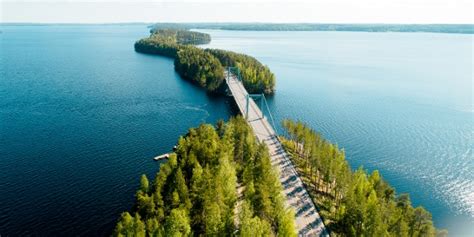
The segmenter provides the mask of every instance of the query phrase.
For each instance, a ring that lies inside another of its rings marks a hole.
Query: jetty
[[[171,153],[166,153],[161,155],[160,155],[153,158],[156,161],[167,159],[168,159]],[[175,152],[177,148],[177,145],[174,145],[173,148],[173,152]]]
[[[170,154],[171,153],[167,153],[160,155],[153,158],[155,161],[164,160],[169,158]]]
[[[286,200],[286,205],[293,208],[295,212],[295,226],[298,232],[298,236],[330,236],[310,196],[294,167],[289,156],[284,149],[273,126],[275,125],[264,95],[252,95],[247,92],[243,85],[238,68],[228,68],[225,73],[225,80],[228,86],[228,94],[233,97],[241,113],[251,127],[255,135],[259,141],[265,143],[269,150],[273,166],[278,168],[280,176],[280,181],[283,187]],[[263,113],[263,105],[267,108],[272,126],[267,118]],[[260,97],[261,108],[259,108],[253,99],[255,97]]]

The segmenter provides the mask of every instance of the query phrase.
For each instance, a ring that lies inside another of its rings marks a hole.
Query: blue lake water
[[[146,26],[75,26],[1,27],[0,113],[0,236],[15,235],[69,236],[81,234],[85,236],[110,234],[120,213],[131,208],[140,174],[145,173],[153,177],[159,166],[152,158],[170,150],[181,134],[203,122],[215,122],[220,118],[229,118],[230,111],[225,100],[208,97],[201,89],[179,78],[173,69],[173,60],[135,53],[132,45],[137,39],[149,35]]]
[[[173,63],[171,59],[134,53],[133,46],[134,40],[149,35],[145,25],[83,26],[0,26],[0,211],[0,235],[105,235],[109,233],[120,213],[132,205],[140,174],[154,175],[159,166],[151,158],[170,149],[181,134],[202,122],[214,122],[221,118],[227,119],[233,112],[227,98],[209,96],[202,90],[179,78],[173,69]],[[277,77],[277,94],[268,100],[275,119],[290,118],[303,120],[344,149],[353,168],[363,166],[369,170],[378,169],[399,192],[409,192],[415,205],[424,205],[432,213],[436,226],[447,228],[453,236],[473,234],[474,220],[473,99],[472,95],[473,41],[472,35],[407,33],[311,32],[262,32],[208,31],[214,40],[207,47],[228,49],[253,55],[271,68]]]

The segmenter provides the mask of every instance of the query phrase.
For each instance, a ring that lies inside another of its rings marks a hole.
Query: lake
[[[149,35],[145,25],[51,25],[47,26],[1,26],[0,71],[0,213],[0,235],[108,235],[121,212],[131,208],[141,173],[153,177],[159,166],[151,157],[168,151],[188,128],[203,122],[213,123],[222,118],[226,119],[235,113],[228,98],[209,95],[199,88],[179,78],[173,69],[173,60],[135,53],[132,45],[137,39]],[[214,38],[208,47],[227,49],[252,55],[270,67],[277,77],[277,93],[268,100],[273,116],[279,121],[284,118],[302,119],[345,151],[352,168],[379,169],[384,177],[400,192],[409,192],[415,205],[422,205],[432,212],[436,227],[448,228],[452,236],[472,234],[474,223],[474,198],[472,44],[472,35],[413,33],[312,32],[250,32],[205,30]]]
[[[135,53],[133,49],[133,42],[149,33],[146,26],[98,26],[64,26],[2,27],[0,98],[0,170],[0,235],[17,235],[67,236],[79,235],[109,235],[121,212],[130,209],[134,201],[134,195],[139,183],[139,177],[143,172],[153,178],[159,166],[152,158],[170,150],[181,134],[203,122],[215,122],[220,118],[226,119],[231,115],[227,101],[207,96],[203,90],[179,78],[173,69],[173,60]]]

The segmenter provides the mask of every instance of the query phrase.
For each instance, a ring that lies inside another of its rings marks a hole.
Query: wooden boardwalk
[[[280,175],[280,181],[283,187],[287,205],[293,207],[296,215],[295,220],[296,227],[299,236],[329,236],[324,224],[300,178],[278,138],[273,128],[266,118],[261,118],[262,112],[254,101],[250,98],[248,108],[248,116],[247,120],[259,141],[264,142],[267,146],[271,156],[272,164],[279,169]],[[234,74],[226,72],[226,81],[230,91],[241,113],[245,116],[247,104],[247,92],[242,83]]]

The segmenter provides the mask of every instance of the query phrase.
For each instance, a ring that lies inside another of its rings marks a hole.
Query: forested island
[[[442,33],[474,34],[474,25],[470,24],[330,24],[308,23],[157,23],[150,26],[152,30],[161,29],[180,29],[184,30],[189,29],[204,29],[227,30],[254,31],[347,31],[370,32],[419,32]]]
[[[228,123],[218,122],[215,127],[209,124],[203,124],[197,128],[193,128],[183,137],[179,138],[176,151],[172,154],[167,162],[162,164],[156,177],[152,183],[143,174],[140,181],[140,187],[136,194],[136,202],[131,212],[124,212],[116,226],[114,236],[234,236],[296,236],[294,224],[294,211],[285,207],[284,202],[283,190],[278,177],[278,173],[272,165],[267,148],[264,144],[258,143],[250,127],[242,117],[231,118]]]
[[[211,49],[202,49],[193,45],[208,43],[211,40],[208,34],[183,30],[158,29],[152,31],[151,35],[147,38],[139,40],[135,44],[135,50],[142,53],[153,54],[169,57],[174,59],[175,70],[180,76],[197,84],[211,92],[221,93],[225,91],[224,74],[225,67],[238,67],[242,75],[242,80],[245,87],[249,93],[258,93],[273,94],[275,89],[275,79],[274,75],[267,67],[251,56],[246,55],[223,50]]]

